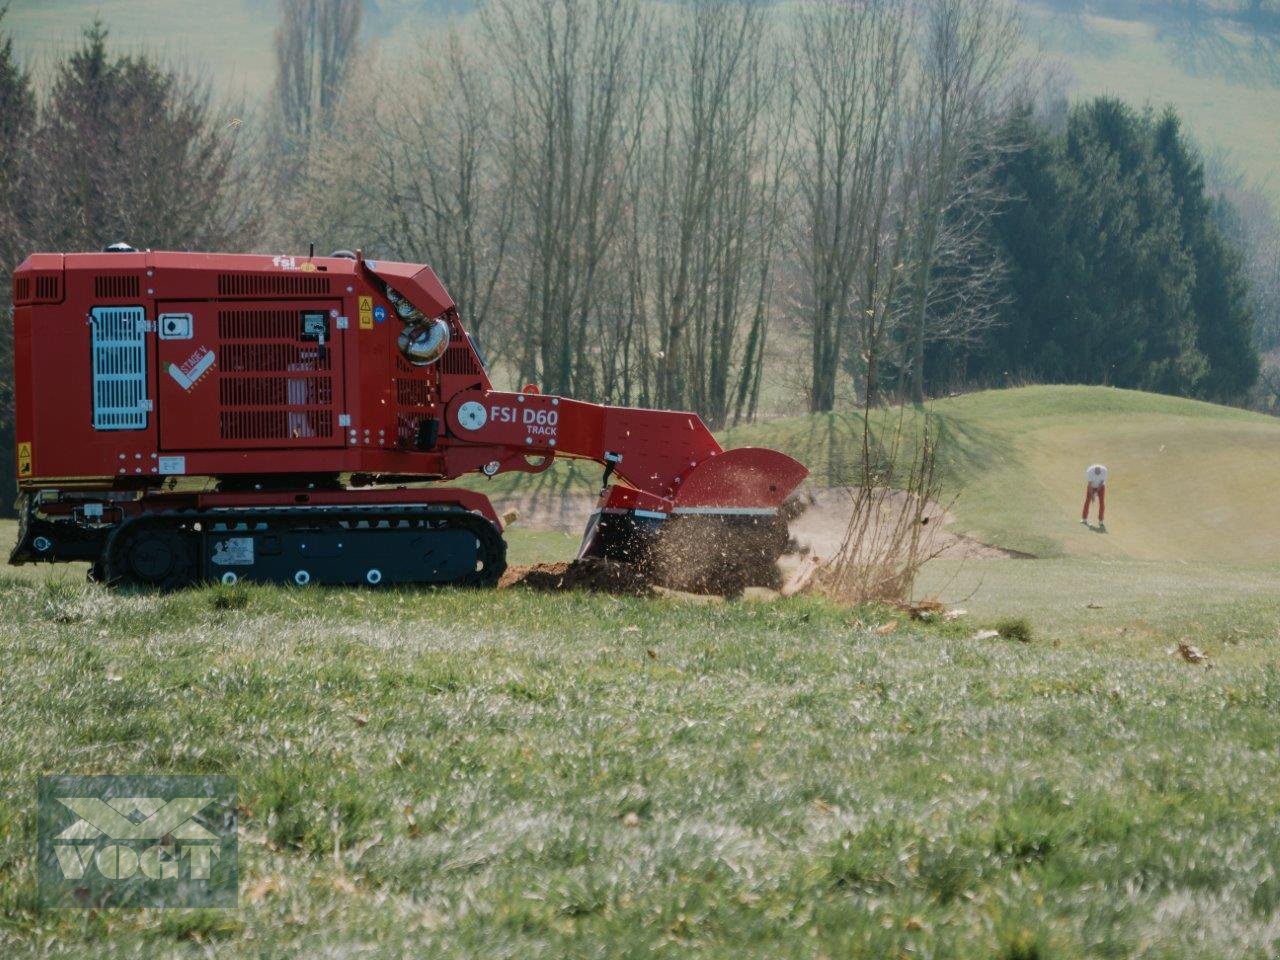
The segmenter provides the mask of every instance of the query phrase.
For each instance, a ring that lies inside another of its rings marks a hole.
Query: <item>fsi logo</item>
[[[39,894],[42,907],[234,907],[237,901],[236,804],[234,780],[218,776],[61,776],[40,778],[38,813]]]

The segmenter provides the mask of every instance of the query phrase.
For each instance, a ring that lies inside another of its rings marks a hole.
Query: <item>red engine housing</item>
[[[441,421],[441,397],[490,384],[445,290],[429,267],[334,258],[139,252],[90,254],[34,254],[14,274],[15,409],[19,483],[24,487],[146,484],[166,477],[352,473],[445,476],[443,452],[423,449],[424,422]],[[439,364],[411,367],[395,346],[401,325],[379,279],[391,282],[425,312],[451,322],[451,344]],[[323,317],[324,341],[302,329],[306,317]]]

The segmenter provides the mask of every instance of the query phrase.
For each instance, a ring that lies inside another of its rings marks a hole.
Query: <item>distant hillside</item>
[[[1029,37],[1040,45],[1079,96],[1110,92],[1134,102],[1172,103],[1187,117],[1191,128],[1208,151],[1222,150],[1254,180],[1280,198],[1280,38],[1249,33],[1242,24],[1212,17],[1216,5],[1104,0],[1016,0],[1025,12]],[[219,90],[254,103],[267,96],[272,81],[271,40],[275,25],[276,0],[17,0],[13,0],[7,20],[25,57],[39,68],[75,43],[84,24],[98,14],[125,48],[144,48],[188,62],[213,80]],[[393,51],[432,24],[474,7],[472,0],[367,0],[367,34]],[[1081,11],[1107,10],[1105,16]]]
[[[77,43],[83,27],[97,15],[109,27],[113,43],[127,50],[144,49],[176,61],[187,62],[198,74],[211,80],[219,92],[254,104],[268,95],[273,79],[272,40],[276,25],[277,0],[46,0],[12,0],[6,22],[24,59],[39,71]],[[366,34],[370,39],[394,45],[417,33],[415,28],[426,26],[472,6],[469,0],[366,0]]]
[[[1256,31],[1239,21],[1214,16],[1215,4],[1084,2],[1077,0],[1020,0],[1030,38],[1041,45],[1049,64],[1059,69],[1073,96],[1113,94],[1136,104],[1175,105],[1208,155],[1220,152],[1280,204],[1280,35],[1280,29],[1268,24]]]

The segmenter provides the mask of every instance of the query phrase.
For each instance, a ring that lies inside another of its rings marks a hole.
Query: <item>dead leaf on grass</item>
[[[899,605],[912,619],[926,621],[931,620],[946,612],[945,605],[936,599],[929,598]]]
[[[893,633],[897,629],[898,621],[894,620],[880,625],[875,628],[874,632],[876,635],[883,636]]]
[[[1185,661],[1192,664],[1207,664],[1210,658],[1208,654],[1196,646],[1186,642],[1178,643],[1176,651],[1182,658]]]
[[[285,885],[283,878],[274,875],[257,880],[245,888],[243,894],[244,898],[251,903],[259,903],[267,897],[283,890]]]

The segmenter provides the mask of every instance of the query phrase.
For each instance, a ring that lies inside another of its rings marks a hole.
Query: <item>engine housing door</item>
[[[344,333],[337,321],[341,303],[335,300],[300,300],[259,303],[203,302],[165,302],[158,304],[156,323],[159,445],[166,452],[276,448],[295,449],[342,447],[346,431],[339,421],[344,401],[343,364]]]

